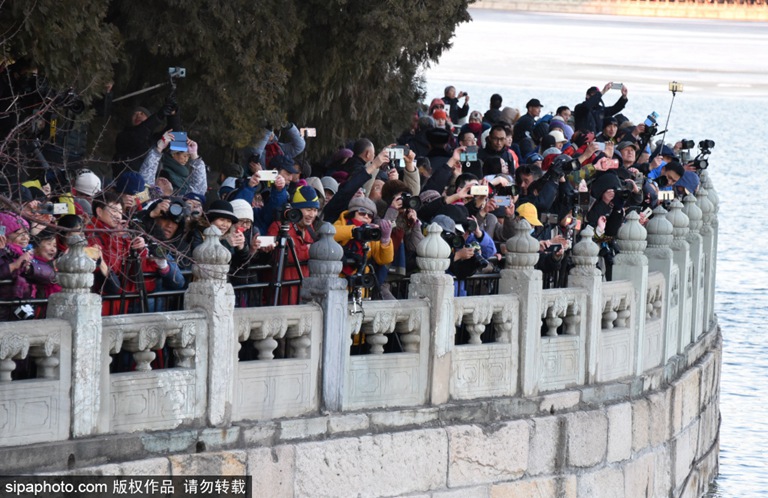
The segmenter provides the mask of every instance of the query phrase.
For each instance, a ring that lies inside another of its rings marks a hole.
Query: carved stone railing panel
[[[470,399],[494,396],[511,396],[517,393],[519,334],[519,302],[516,295],[507,295],[462,297],[454,299],[456,325],[465,324],[472,335],[469,344],[455,346],[452,353],[450,394],[453,399]],[[495,335],[493,343],[480,343],[479,336],[488,324],[493,324]]]
[[[630,281],[604,282],[602,296],[602,330],[600,334],[598,368],[598,381],[602,382],[632,375],[635,362],[635,350],[634,323],[637,318],[632,307],[635,291]]]
[[[586,347],[587,335],[585,314],[587,307],[587,293],[585,289],[575,288],[549,289],[543,291],[540,308],[542,337],[540,342],[539,373],[539,391],[557,390],[584,383],[586,379]]]
[[[317,304],[235,309],[235,330],[240,342],[253,341],[259,357],[253,361],[237,361],[235,372],[233,411],[232,420],[263,420],[288,416],[297,416],[317,410],[319,406],[319,377],[321,350],[323,338],[323,318],[321,309]],[[275,352],[281,343],[280,359],[275,359]]]
[[[430,337],[429,303],[419,298],[396,301],[366,301],[363,306],[364,314],[350,314],[350,334],[365,333],[365,343],[370,344],[370,354],[351,355],[344,399],[344,409],[353,409],[396,406],[412,406],[426,403],[429,365],[429,348],[423,346],[429,344]],[[399,334],[405,352],[383,354],[383,349],[392,334]]]
[[[69,323],[59,319],[47,319],[22,322],[8,322],[0,324],[0,446],[10,446],[69,439],[70,426],[71,344],[72,331]],[[37,378],[28,380],[11,380],[12,373],[16,368],[16,361],[24,359],[37,363]]]
[[[199,311],[181,311],[175,312],[127,315],[104,317],[102,321],[105,369],[109,362],[109,355],[119,353],[124,350],[131,352],[136,363],[135,371],[111,374],[107,370],[102,379],[102,415],[108,418],[108,432],[130,432],[144,430],[172,429],[204,419],[207,389],[207,330],[205,314]],[[167,347],[172,350],[175,367],[153,371],[150,364],[156,357],[155,351]]]
[[[665,348],[664,341],[664,318],[663,314],[665,297],[664,292],[667,285],[664,276],[661,272],[650,272],[648,279],[648,289],[646,301],[646,311],[643,349],[644,353],[643,358],[643,370],[646,371],[662,364],[664,357],[664,352]]]

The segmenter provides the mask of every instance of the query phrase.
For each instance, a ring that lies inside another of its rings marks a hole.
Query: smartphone
[[[275,243],[275,237],[273,236],[258,236],[257,238],[261,243],[261,247],[272,245],[276,244]]]
[[[658,200],[661,201],[670,201],[674,199],[675,197],[674,191],[670,190],[662,190],[658,192]]]
[[[605,151],[605,143],[603,142],[594,142],[597,146],[599,151]]]
[[[404,167],[405,165],[403,161],[402,161],[406,155],[410,154],[410,148],[407,146],[394,146],[387,149],[390,161],[398,161],[398,166]]]
[[[317,132],[316,128],[300,128],[300,132],[303,137],[307,137],[307,138],[311,137],[315,137],[317,136]]]
[[[611,159],[610,161],[610,165],[608,169],[616,169],[620,166],[619,165],[618,159]]]
[[[261,182],[270,182],[275,181],[279,173],[277,170],[262,170],[258,172],[259,176]]]
[[[467,146],[465,151],[460,153],[460,162],[470,162],[477,161],[478,151],[478,146]]]
[[[650,207],[648,207],[644,210],[643,210],[641,214],[647,219],[652,215],[653,211]]]
[[[68,204],[64,203],[53,203],[53,214],[56,215],[68,214],[69,212],[69,208]]]
[[[170,151],[180,151],[184,152],[188,151],[187,141],[188,137],[186,132],[178,131],[172,131],[174,139],[170,142]]]
[[[612,82],[610,88],[613,89],[617,89],[621,90],[623,88],[623,84],[621,83]]]
[[[470,195],[475,196],[487,196],[489,193],[489,189],[487,185],[475,185],[471,187],[470,191]]]
[[[244,233],[247,229],[246,227],[240,226],[241,227],[237,227],[236,230],[239,233]]]
[[[512,202],[511,200],[511,196],[494,196],[493,199],[495,203],[498,207],[506,207],[510,206]]]
[[[139,203],[143,203],[148,201],[151,197],[150,193],[148,189],[146,189],[134,195],[136,199]]]
[[[6,227],[3,225],[1,225],[0,228],[0,235],[5,235],[6,233]]]
[[[562,245],[560,244],[553,244],[546,248],[545,252],[549,252],[554,253],[559,251],[562,249]]]

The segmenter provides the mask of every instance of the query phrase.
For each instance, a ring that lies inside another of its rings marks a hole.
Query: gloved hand
[[[389,220],[381,219],[378,224],[382,234],[380,244],[385,245],[389,244],[390,240],[391,240],[392,224]]]

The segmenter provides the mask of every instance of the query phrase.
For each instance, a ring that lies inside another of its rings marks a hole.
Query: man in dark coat
[[[513,131],[513,142],[519,144],[526,136],[526,132],[532,133],[537,119],[541,113],[542,105],[538,99],[531,99],[526,103],[527,113],[519,118],[517,122],[515,123]]]
[[[602,92],[596,87],[590,87],[587,91],[585,101],[575,106],[573,113],[576,130],[589,131],[596,133],[601,130],[604,118],[613,116],[623,110],[628,100],[627,95],[628,91],[625,85],[621,85],[621,96],[613,106],[606,108],[602,100],[602,95],[612,88],[614,83],[609,82],[604,87]]]

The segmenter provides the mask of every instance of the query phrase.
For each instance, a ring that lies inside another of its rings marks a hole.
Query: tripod
[[[299,281],[303,283],[303,274],[301,270],[301,266],[297,255],[294,242],[289,233],[290,223],[286,221],[282,221],[276,239],[276,245],[278,249],[276,257],[277,261],[277,272],[273,279],[273,286],[275,290],[273,305],[276,306],[279,304],[282,293],[283,281],[283,274],[285,267],[285,261],[288,249],[293,257],[293,264],[298,274]]]

